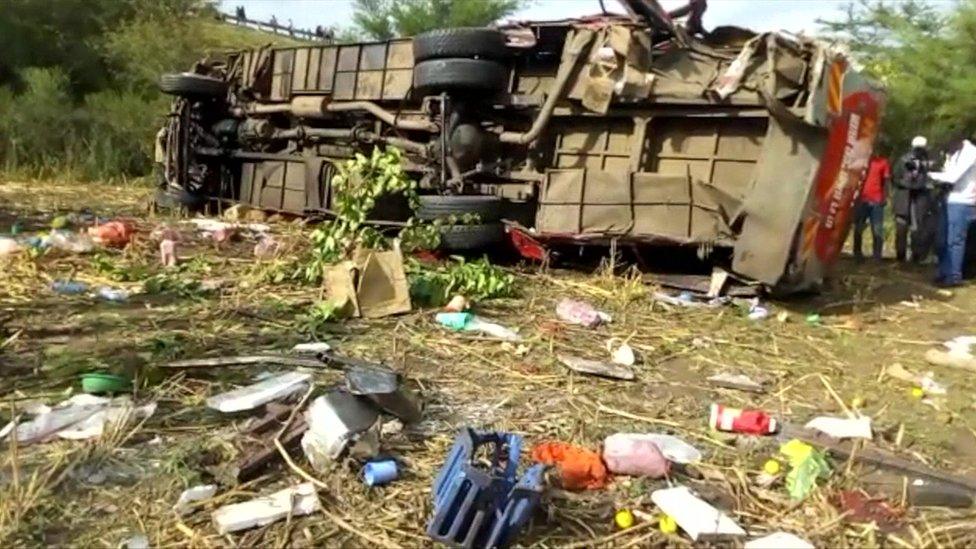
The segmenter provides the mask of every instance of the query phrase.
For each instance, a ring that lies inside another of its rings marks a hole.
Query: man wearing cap
[[[930,178],[946,189],[947,195],[945,201],[944,229],[942,233],[944,238],[939,247],[939,264],[936,284],[944,286],[955,286],[961,283],[967,236],[970,225],[976,218],[976,146],[966,138],[959,137],[950,142],[947,148],[948,157],[942,171],[929,173]]]
[[[916,136],[911,143],[911,150],[902,157],[896,165],[895,187],[893,194],[893,208],[896,224],[896,255],[899,262],[904,262],[908,259],[909,235],[911,242],[911,261],[920,263],[926,259],[934,242],[938,219],[938,204],[931,190],[928,175],[929,168],[931,164],[927,148],[927,139],[923,136]]]

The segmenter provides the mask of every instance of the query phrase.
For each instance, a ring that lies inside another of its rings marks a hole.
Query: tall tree
[[[921,132],[937,143],[960,131],[976,132],[976,96],[972,93],[976,81],[976,0],[964,0],[951,4],[931,4],[917,0],[894,2],[861,0],[847,7],[841,20],[821,22],[828,32],[848,41],[856,58],[863,62],[867,71],[886,86],[888,98],[883,127],[894,149],[903,149],[912,136]]]
[[[484,26],[510,15],[514,13],[525,4],[525,0],[356,0],[354,10],[354,23],[362,33],[372,39],[383,40],[396,36],[412,36],[432,29],[463,26]]]

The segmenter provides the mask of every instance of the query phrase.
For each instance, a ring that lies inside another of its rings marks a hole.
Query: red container
[[[727,407],[713,403],[711,407],[709,424],[715,430],[745,434],[768,435],[776,432],[778,425],[776,419],[764,412],[757,410],[745,410]]]

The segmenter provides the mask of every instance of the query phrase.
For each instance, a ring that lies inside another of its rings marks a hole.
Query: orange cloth
[[[536,462],[557,466],[561,479],[563,487],[567,489],[600,489],[606,485],[608,478],[608,473],[600,455],[596,452],[570,444],[561,442],[546,442],[533,447],[532,458]]]

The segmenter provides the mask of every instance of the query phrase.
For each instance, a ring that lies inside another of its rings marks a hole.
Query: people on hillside
[[[976,146],[967,138],[960,136],[950,142],[947,148],[948,157],[941,172],[929,172],[930,178],[945,189],[944,212],[942,217],[943,229],[943,238],[938,250],[939,254],[938,272],[935,282],[941,286],[955,286],[961,284],[966,247],[966,240],[970,225],[976,218]]]
[[[862,245],[862,238],[866,223],[870,224],[872,236],[872,257],[876,260],[881,260],[884,242],[884,213],[887,191],[890,185],[891,177],[891,167],[889,161],[883,156],[874,155],[870,158],[861,189],[860,199],[855,212],[853,243],[855,258],[859,260],[863,259]]]
[[[896,166],[896,174],[893,195],[893,209],[896,225],[896,256],[899,262],[904,262],[909,259],[917,263],[925,262],[935,242],[939,216],[938,212],[939,204],[932,190],[928,176],[931,162],[927,148],[927,139],[923,136],[916,136],[911,143],[911,150],[902,156]],[[909,258],[909,248],[912,254]]]

